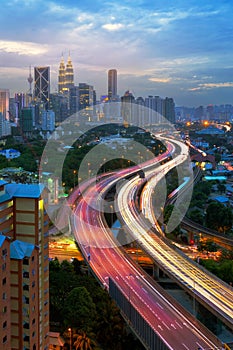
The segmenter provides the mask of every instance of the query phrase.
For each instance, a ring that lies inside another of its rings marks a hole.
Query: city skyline
[[[230,1],[214,1],[206,0],[205,3],[191,0],[187,3],[183,0],[179,0],[174,4],[167,0],[157,4],[139,0],[133,2],[127,1],[123,4],[117,1],[109,2],[92,1],[80,2],[70,0],[65,2],[57,0],[55,1],[13,0],[7,2],[1,10],[0,21],[1,34],[0,41],[0,88],[10,89],[11,94],[30,91],[27,79],[29,75],[29,66],[51,66],[51,92],[57,91],[59,64],[63,53],[66,60],[70,52],[74,70],[74,84],[84,82],[93,85],[98,96],[108,94],[107,72],[111,69],[116,69],[118,76],[118,95],[123,95],[126,90],[131,90],[135,97],[153,95],[173,97],[176,105],[195,107],[200,105],[232,103],[233,81],[233,72],[232,57],[233,47],[231,38],[233,31],[231,16],[233,5]]]

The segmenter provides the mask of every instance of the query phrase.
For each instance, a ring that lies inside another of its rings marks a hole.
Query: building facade
[[[117,71],[116,69],[112,69],[108,71],[108,98],[111,102],[112,101],[117,99]]]
[[[46,66],[47,67],[34,67],[34,97],[35,103],[42,103],[44,107],[45,110],[47,110],[49,106],[50,85],[50,67]]]
[[[49,271],[48,248],[48,217],[45,211],[44,206],[46,199],[46,189],[40,185],[18,184],[13,183],[9,184],[4,181],[0,181],[0,233],[0,243],[7,245],[1,249],[5,256],[5,262],[2,266],[2,283],[7,290],[8,296],[7,300],[10,305],[3,305],[6,314],[1,316],[3,321],[0,325],[0,334],[2,331],[2,338],[0,338],[0,348],[6,350],[20,350],[24,349],[37,350],[48,350],[49,344]],[[7,241],[5,238],[10,239],[10,252],[6,255],[5,248],[9,249]],[[8,326],[7,333],[4,322],[7,322]],[[10,290],[7,286],[10,282]],[[10,313],[10,322],[9,315],[6,313]]]
[[[74,73],[73,66],[70,55],[69,54],[66,66],[64,60],[63,55],[60,63],[59,67],[58,84],[58,92],[61,93],[68,93],[71,88],[74,87]]]
[[[0,113],[2,113],[3,117],[5,120],[9,120],[9,102],[10,94],[8,89],[0,89]]]

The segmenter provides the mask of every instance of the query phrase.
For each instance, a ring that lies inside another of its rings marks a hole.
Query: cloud
[[[102,25],[102,28],[108,31],[113,32],[111,31],[116,31],[120,30],[124,28],[124,25],[121,23],[110,23]]]
[[[158,83],[167,83],[171,81],[171,78],[160,78],[152,77],[147,80]]]
[[[228,88],[228,87],[232,88],[233,86],[233,82],[225,82],[223,83],[207,83],[199,84],[198,87],[196,87],[188,89],[190,91],[195,91],[211,89],[220,88]]]
[[[47,45],[40,45],[32,42],[16,41],[8,41],[0,40],[0,51],[8,53],[16,53],[20,55],[38,55],[46,53],[48,49],[47,50]]]

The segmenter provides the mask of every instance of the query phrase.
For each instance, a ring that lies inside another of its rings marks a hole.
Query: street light
[[[113,205],[110,204],[110,211],[111,209],[110,218],[110,227],[114,226],[113,225]]]
[[[68,328],[69,333],[70,337],[70,350],[72,350],[72,328]]]
[[[73,188],[75,188],[75,175],[77,171],[75,169],[73,172]]]

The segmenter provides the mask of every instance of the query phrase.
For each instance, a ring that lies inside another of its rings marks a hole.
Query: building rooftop
[[[10,246],[10,258],[13,259],[18,259],[20,260],[26,257],[30,257],[35,247],[33,244],[17,240],[16,240],[12,242]]]
[[[12,198],[8,193],[4,193],[4,194],[0,196],[0,203],[2,203],[12,199]]]
[[[56,332],[51,332],[51,331],[48,333],[49,337],[49,344],[53,346],[63,346],[65,342],[64,343],[64,339],[60,336],[60,333]]]
[[[1,247],[7,237],[1,234],[0,235],[0,247]]]
[[[43,184],[20,184],[12,183],[6,185],[6,190],[8,194],[12,197],[25,198],[39,198],[45,187]]]
[[[218,195],[220,196],[215,196],[213,199],[223,204],[228,202],[230,200],[225,196],[224,196]]]
[[[0,180],[0,186],[2,186],[7,184],[9,183],[3,180]]]

